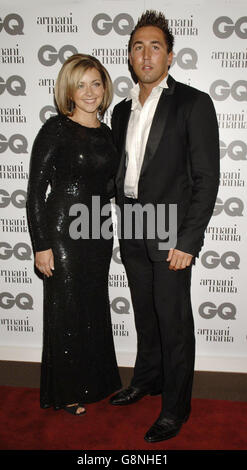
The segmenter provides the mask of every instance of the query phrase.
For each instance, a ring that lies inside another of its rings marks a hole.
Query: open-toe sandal
[[[65,411],[73,415],[77,416],[81,416],[86,414],[86,409],[78,413],[77,412],[78,408],[84,408],[84,405],[78,404],[70,406],[68,406],[68,405],[63,408]]]

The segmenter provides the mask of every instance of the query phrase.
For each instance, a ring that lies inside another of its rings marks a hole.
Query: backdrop
[[[0,122],[0,228],[1,232],[0,249],[1,266],[0,271],[0,325],[1,337],[0,360],[40,361],[42,336],[42,283],[34,272],[33,255],[27,226],[25,205],[30,153],[33,141],[42,124],[55,112],[53,93],[54,83],[62,63],[73,53],[82,52],[95,56],[108,68],[114,84],[114,100],[105,117],[105,122],[110,125],[112,107],[127,95],[133,84],[128,71],[127,45],[130,31],[142,12],[150,8],[164,11],[175,37],[175,56],[170,72],[176,79],[209,93],[214,101],[219,123],[221,147],[221,168],[220,187],[214,213],[207,230],[203,249],[199,260],[193,269],[192,296],[197,342],[196,369],[247,372],[246,266],[247,262],[246,241],[247,226],[246,217],[246,175],[247,83],[246,78],[247,52],[246,47],[247,31],[246,0],[154,0],[150,1],[136,0],[41,0],[2,0],[0,15]],[[136,342],[132,305],[124,268],[120,260],[118,242],[115,237],[109,282],[113,330],[119,366],[132,366],[135,360]]]

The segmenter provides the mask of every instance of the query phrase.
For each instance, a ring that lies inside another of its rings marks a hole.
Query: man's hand
[[[40,272],[48,277],[52,276],[52,270],[54,270],[54,260],[53,253],[51,249],[50,249],[42,251],[36,252],[35,257],[35,264],[37,268],[38,268]]]
[[[169,267],[170,270],[175,270],[184,269],[188,266],[190,266],[193,256],[193,255],[184,252],[176,249],[170,249],[166,261],[170,262]]]

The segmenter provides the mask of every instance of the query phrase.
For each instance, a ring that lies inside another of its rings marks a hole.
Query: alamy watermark
[[[122,208],[113,202],[101,205],[100,200],[100,196],[92,196],[92,204],[90,210],[88,206],[82,203],[73,204],[70,208],[69,215],[75,217],[70,224],[69,231],[70,237],[74,240],[91,238],[96,239],[103,238],[107,240],[113,238],[112,223],[112,211],[115,212],[117,219],[117,234],[118,238],[130,239],[134,238],[139,239],[145,238],[149,240],[159,239],[158,250],[167,250],[175,247],[177,240],[177,204],[156,204],[148,203],[143,205],[138,202],[134,203],[125,203]]]

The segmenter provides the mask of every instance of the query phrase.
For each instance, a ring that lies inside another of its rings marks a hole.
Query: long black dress
[[[121,385],[115,354],[112,332],[108,291],[108,275],[112,251],[113,237],[106,239],[101,235],[92,236],[92,199],[96,200],[98,206],[102,207],[110,202],[113,181],[117,166],[117,156],[112,142],[110,129],[103,123],[97,128],[89,128],[82,126],[62,114],[48,119],[39,132],[34,142],[31,158],[27,202],[27,209],[31,235],[35,252],[52,248],[54,255],[54,267],[53,276],[48,278],[44,276],[44,303],[43,348],[41,374],[40,403],[42,408],[53,406],[56,410],[70,403],[88,403],[100,400],[119,389]],[[71,238],[69,230],[72,221],[78,221],[78,215],[82,215],[82,223],[77,226],[77,232],[84,234],[84,238]],[[84,210],[71,217],[70,208],[75,204],[83,204]],[[111,220],[109,216],[101,216],[101,223],[105,221],[108,225]],[[89,238],[85,238],[85,229],[90,226]],[[89,222],[85,212],[85,206],[88,210]],[[51,187],[49,195],[47,190],[49,183]]]

